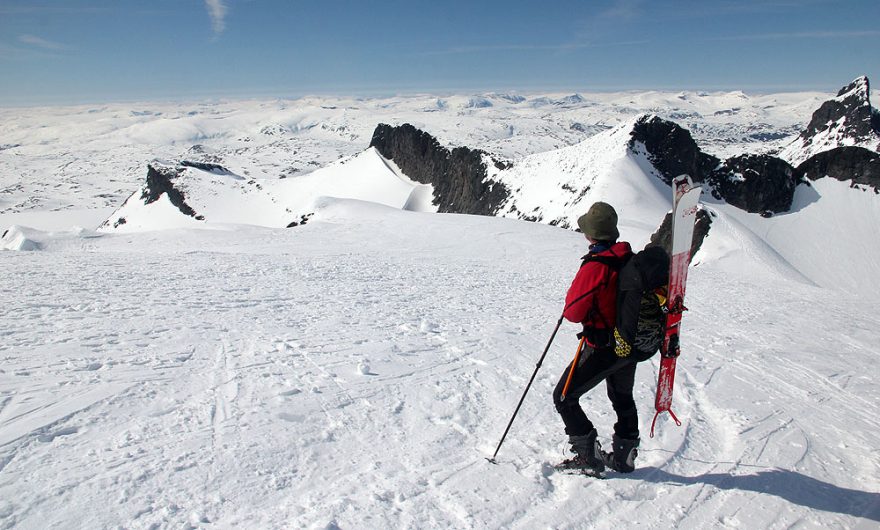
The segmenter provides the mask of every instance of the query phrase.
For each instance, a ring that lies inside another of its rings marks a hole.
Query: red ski
[[[661,413],[668,412],[677,425],[682,425],[671,409],[676,361],[680,353],[679,340],[679,331],[682,314],[686,309],[683,303],[694,228],[701,192],[701,188],[693,186],[691,179],[686,174],[673,179],[673,202],[671,255],[670,272],[666,308],[667,316],[665,337],[661,349],[661,359],[655,405],[656,412],[652,423],[650,436],[654,437],[654,429],[657,419]]]

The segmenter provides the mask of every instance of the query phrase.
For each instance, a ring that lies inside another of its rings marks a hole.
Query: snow
[[[573,146],[553,151],[532,155],[514,162],[513,168],[502,172],[489,173],[491,177],[506,185],[513,193],[513,197],[501,209],[498,215],[517,218],[522,214],[527,216],[540,210],[543,222],[560,221],[562,226],[576,227],[577,218],[585,212],[593,202],[604,201],[615,206],[618,211],[620,226],[632,230],[632,243],[643,247],[657,227],[657,222],[671,207],[671,198],[668,187],[664,186],[646,157],[644,146],[638,143],[632,151],[627,147],[635,121],[633,119]]]
[[[728,270],[768,270],[778,275],[853,294],[880,295],[880,286],[876,281],[880,274],[880,198],[871,187],[854,186],[826,176],[808,185],[797,186],[791,211],[767,219],[724,204],[712,204],[709,209],[718,215],[698,259],[705,261],[719,261],[718,266]]]
[[[817,132],[807,139],[800,137],[795,138],[780,150],[779,156],[795,167],[817,154],[842,146],[856,146],[865,148],[876,152],[880,150],[880,137],[876,134],[869,134],[865,137],[855,137],[854,131],[857,125],[847,125],[847,116],[843,116],[837,120],[826,122],[824,130]],[[868,77],[862,76],[851,82],[852,89],[828,100],[843,105],[846,99],[856,100],[859,105],[871,107]]]
[[[39,250],[40,245],[28,237],[31,231],[16,225],[13,225],[3,232],[2,239],[2,248],[5,250],[11,250],[26,251]]]
[[[0,227],[7,231],[0,254],[0,528],[780,528],[872,528],[880,524],[880,391],[876,383],[877,347],[878,199],[874,192],[826,178],[798,188],[792,212],[765,219],[703,197],[714,224],[688,275],[688,291],[673,405],[682,427],[663,416],[655,439],[648,438],[658,365],[656,358],[638,367],[635,390],[643,436],[635,473],[596,480],[554,473],[551,465],[565,457],[565,436],[550,394],[577,345],[575,325],[564,323],[493,466],[484,459],[491,456],[561,312],[564,294],[587,246],[581,233],[514,219],[432,213],[429,194],[365,146],[372,126],[349,116],[356,113],[412,117],[414,107],[439,109],[436,96],[385,101],[346,101],[361,110],[330,109],[326,99],[131,108],[0,110],[5,143],[23,145],[0,151]],[[737,116],[758,112],[753,101],[778,101],[774,124],[814,96],[675,93],[588,95],[568,109],[486,94],[493,107],[462,109],[469,97],[445,97],[449,110],[426,113],[453,144],[500,145],[520,158],[505,184],[521,188],[519,212],[545,201],[552,215],[570,219],[592,200],[608,200],[619,210],[622,238],[640,247],[668,210],[671,191],[657,179],[639,147],[624,149],[627,109],[602,133],[586,139],[567,128],[571,116],[590,126],[617,106],[692,105],[703,115],[738,106]],[[206,222],[182,216],[166,197],[129,215],[132,230],[93,231],[142,181],[150,159],[184,159],[194,136],[238,178],[189,168],[183,178]],[[615,418],[603,390],[597,389],[581,399],[607,448]],[[306,224],[285,230],[286,210],[313,214]],[[269,124],[280,135],[304,135],[284,144],[257,135]],[[252,189],[244,203],[228,203],[229,188]],[[516,121],[515,136],[505,143],[501,115]],[[159,119],[162,131],[140,126]]]
[[[194,217],[181,212],[163,192],[155,202],[145,203],[143,197],[146,184],[132,195],[118,210],[108,217],[100,230],[128,232],[230,224],[249,224],[271,227],[285,227],[293,222],[299,224],[313,215],[322,197],[330,197],[358,199],[408,210],[429,212],[438,209],[432,204],[433,191],[431,186],[419,184],[406,177],[394,163],[385,159],[372,147],[357,155],[341,160],[306,175],[283,179],[245,179],[237,175],[221,171],[210,171],[189,167],[182,169],[183,175],[173,179],[173,185],[185,192],[186,202],[198,214]],[[176,164],[154,161],[152,167],[175,171]]]
[[[551,473],[550,464],[564,456],[564,435],[549,394],[576,345],[575,326],[564,324],[498,457],[499,466],[487,462],[548,337],[585,244],[581,235],[549,226],[506,219],[410,212],[360,201],[325,199],[311,223],[291,230],[247,226],[124,234],[39,236],[47,243],[39,254],[0,252],[6,279],[0,300],[6,314],[0,353],[0,523],[7,527],[242,527],[338,528],[425,527],[492,528],[577,527],[868,527],[879,521],[877,387],[868,366],[876,365],[877,316],[871,298],[836,293],[791,279],[783,270],[756,281],[749,270],[727,270],[708,260],[691,270],[674,406],[683,428],[661,419],[656,439],[647,438],[657,367],[656,359],[639,367],[636,389],[644,435],[636,472],[599,481]],[[582,399],[608,445],[613,414],[601,390]],[[623,226],[624,239],[640,232]]]
[[[116,208],[144,181],[147,163],[154,159],[213,158],[234,173],[247,178],[266,179],[305,174],[361,152],[368,146],[377,123],[412,124],[435,135],[442,145],[474,147],[511,160],[576,144],[596,134],[650,111],[688,128],[705,150],[722,158],[743,152],[772,151],[789,142],[809,120],[812,111],[835,94],[809,93],[752,94],[713,92],[612,93],[550,94],[522,94],[515,97],[506,94],[460,95],[416,95],[385,98],[309,97],[292,100],[221,101],[182,103],[116,103],[96,106],[0,108],[0,215],[49,210]],[[493,105],[481,108],[466,108],[471,99],[485,99]],[[740,108],[735,115],[715,115],[718,110]]]

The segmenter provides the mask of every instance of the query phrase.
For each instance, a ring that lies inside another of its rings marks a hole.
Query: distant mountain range
[[[501,161],[482,151],[458,148],[451,151],[443,147],[431,136],[408,125],[394,127],[379,124],[370,143],[386,158],[395,161],[407,175],[417,181],[434,186],[439,211],[510,216],[568,227],[585,208],[583,200],[599,175],[613,171],[613,162],[623,156],[644,156],[651,167],[642,166],[668,184],[675,175],[687,173],[715,197],[749,212],[767,216],[790,210],[796,185],[827,176],[880,190],[880,113],[870,105],[869,79],[861,77],[842,89],[836,98],[822,105],[814,114],[809,126],[777,156],[765,154],[743,154],[723,160],[703,152],[688,131],[671,121],[652,115],[645,115],[605,133],[601,133],[574,146],[513,161]],[[521,197],[523,188],[536,188],[548,197],[537,201]],[[613,150],[625,144],[627,151]]]
[[[307,222],[320,206],[324,196],[360,199],[408,210],[500,216],[550,224],[571,229],[576,227],[576,220],[595,200],[607,200],[621,211],[622,231],[636,233],[640,242],[665,239],[662,221],[669,208],[669,180],[685,172],[703,187],[707,207],[701,215],[695,248],[699,248],[719,214],[733,210],[758,215],[737,220],[755,234],[765,230],[759,219],[797,212],[822,200],[811,184],[827,178],[842,182],[854,193],[875,195],[871,204],[880,207],[880,130],[877,111],[871,106],[868,78],[860,77],[842,89],[837,96],[816,109],[808,127],[775,155],[765,153],[741,154],[723,160],[703,151],[686,128],[651,113],[637,116],[570,146],[511,159],[467,146],[447,147],[431,134],[412,125],[377,125],[367,150],[304,175],[278,179],[255,179],[221,165],[222,158],[209,156],[150,163],[144,184],[100,227],[105,231],[132,231],[231,223],[293,228]],[[768,251],[782,256],[784,262],[798,261],[795,250],[774,243]],[[858,223],[858,212],[846,212],[846,219],[834,225]],[[810,218],[832,215],[812,208]],[[583,103],[572,99],[556,102],[560,105]],[[812,236],[805,233],[789,240]]]
[[[511,160],[466,146],[447,148],[429,133],[408,124],[396,126],[381,124],[374,130],[369,147],[395,166],[393,170],[379,163],[384,178],[403,179],[405,189],[419,184],[432,186],[432,206],[439,212],[508,216],[570,228],[591,202],[614,186],[614,176],[621,171],[642,171],[668,183],[674,176],[686,172],[712,196],[751,213],[767,216],[790,210],[796,186],[827,176],[880,190],[880,114],[871,106],[869,79],[860,76],[814,112],[808,127],[776,156],[765,154],[742,154],[722,160],[701,150],[689,131],[674,122],[654,115],[642,115],[572,146]],[[323,193],[363,198],[362,190],[373,188],[341,181],[363,182],[365,176],[356,177],[344,167],[346,162],[335,163],[308,175],[283,181],[248,179],[236,175],[217,163],[186,160],[150,164],[144,185],[104,225],[104,229],[150,227],[150,221],[134,221],[131,203],[156,204],[163,193],[184,217],[203,222],[259,222],[244,215],[212,212],[210,197],[224,196],[223,202],[236,202],[230,197],[240,193],[243,202],[251,201],[246,181],[273,197],[269,202],[283,209],[271,218],[270,225],[285,226],[308,214],[308,202]],[[573,97],[533,104],[582,104],[581,97]],[[407,201],[385,200],[372,192],[368,199],[403,207]],[[188,194],[202,197],[195,208]],[[202,193],[203,186],[214,193]]]
[[[652,91],[603,93],[491,93],[467,95],[422,94],[385,97],[310,96],[296,99],[217,101],[182,103],[112,103],[95,106],[0,109],[0,215],[52,210],[115,208],[145,179],[147,164],[153,159],[219,164],[236,174],[255,179],[295,178],[362,152],[369,144],[378,123],[400,126],[407,123],[428,132],[449,149],[464,146],[489,152],[499,159],[512,160],[573,145],[649,112],[686,128],[704,151],[724,159],[745,152],[773,154],[803,130],[811,113],[830,95],[816,92],[757,94],[737,92]]]

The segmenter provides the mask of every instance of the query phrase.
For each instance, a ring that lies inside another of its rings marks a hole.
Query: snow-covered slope
[[[323,200],[308,224],[290,230],[228,225],[209,230],[97,234],[26,231],[40,252],[0,252],[5,281],[0,300],[5,315],[0,350],[0,526],[6,528],[557,528],[872,528],[880,522],[879,391],[871,366],[876,365],[877,298],[831,291],[792,280],[781,268],[768,278],[734,267],[740,259],[705,261],[690,272],[674,407],[684,426],[661,420],[657,438],[647,438],[657,366],[651,361],[638,368],[635,391],[643,433],[637,472],[600,481],[552,473],[550,464],[562,458],[566,439],[551,400],[552,389],[577,345],[575,325],[565,324],[554,342],[494,466],[485,460],[493,451],[561,311],[564,293],[585,249],[583,237],[567,230],[509,219],[409,212],[368,202]],[[614,415],[601,388],[581,399],[608,445]],[[632,240],[640,230],[624,225],[621,236]],[[860,250],[852,247],[842,260],[857,260]]]
[[[880,198],[871,187],[855,186],[828,177],[806,184],[802,184],[796,189],[794,203],[790,212],[768,218],[746,212],[725,204],[711,204],[710,209],[720,216],[721,222],[713,222],[712,229],[705,241],[698,259],[707,262],[720,261],[723,268],[742,271],[757,266],[791,278],[801,277],[814,284],[855,294],[880,295],[880,285],[876,280],[880,275]]]
[[[420,211],[437,211],[431,186],[416,183],[372,147],[363,152],[305,175],[278,179],[246,179],[216,166],[183,162],[176,164],[152,163],[145,184],[106,220],[101,230],[136,231],[181,227],[213,226],[230,223],[277,227],[294,226],[308,222],[316,207],[314,202],[324,196],[361,199],[398,208]],[[874,290],[873,279],[880,275],[880,197],[866,188],[826,178],[796,187],[791,210],[770,218],[751,214],[713,198],[713,188],[707,182],[704,197],[716,218],[700,260],[704,262],[740,255],[734,268],[766,269],[821,286],[851,290]],[[617,209],[621,226],[631,231],[631,243],[638,248],[646,244],[671,206],[669,189],[649,159],[646,146],[634,139],[633,132],[639,116],[575,145],[514,160],[511,166],[485,163],[488,180],[504,188],[508,195],[494,215],[542,222],[574,229],[577,219],[597,200],[607,201]],[[839,259],[852,247],[860,248],[862,258],[853,263]]]
[[[499,455],[500,466],[487,463],[562,309],[564,293],[586,247],[582,234],[513,219],[427,213],[431,189],[415,184],[372,150],[363,151],[376,122],[409,122],[437,134],[444,144],[482,148],[514,159],[514,166],[493,176],[516,193],[503,213],[572,221],[594,200],[608,200],[620,211],[622,238],[641,246],[668,208],[669,194],[638,144],[628,149],[631,118],[658,106],[720,152],[755,145],[771,150],[780,140],[746,137],[793,129],[826,95],[644,94],[422,97],[375,100],[326,99],[127,108],[0,110],[0,225],[2,236],[0,300],[0,528],[695,528],[872,528],[880,524],[880,396],[873,368],[877,363],[878,198],[873,189],[825,178],[797,187],[792,211],[763,219],[703,195],[714,222],[690,272],[674,407],[684,426],[661,420],[657,439],[647,439],[657,367],[655,360],[639,367],[635,391],[644,434],[636,473],[595,481],[552,473],[567,444],[549,394],[576,347],[576,325],[564,324]],[[155,165],[164,178],[146,182],[102,233],[75,227],[96,225],[143,180],[147,162],[156,157],[177,162]],[[601,388],[582,399],[607,447],[614,417]]]
[[[185,161],[179,164],[154,161],[150,164],[146,183],[102,224],[101,230],[138,231],[185,227],[210,226],[220,224],[248,224],[271,227],[283,227],[305,223],[314,212],[315,201],[325,196],[358,199],[414,211],[434,211],[431,187],[410,181],[393,163],[382,158],[374,149],[370,148],[357,155],[334,163],[308,174],[284,179],[247,179],[218,166],[205,165],[197,166]]]
[[[515,161],[511,169],[503,170],[493,169],[489,176],[510,188],[511,196],[497,214],[501,216],[531,219],[570,228],[577,228],[577,218],[585,212],[593,202],[601,200],[614,205],[620,217],[621,226],[634,229],[634,244],[643,245],[671,207],[669,188],[660,179],[657,172],[645,156],[643,146],[637,145],[630,149],[629,144],[635,120],[630,120],[613,129],[598,134],[576,145],[549,152],[537,154]]]

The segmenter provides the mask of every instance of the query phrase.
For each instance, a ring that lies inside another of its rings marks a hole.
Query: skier
[[[628,242],[618,242],[617,214],[613,207],[603,202],[595,202],[577,224],[590,243],[589,250],[567,293],[563,315],[566,320],[583,324],[583,330],[578,336],[582,341],[581,353],[562,375],[553,394],[554,404],[564,423],[574,457],[564,461],[556,467],[565,470],[579,470],[587,474],[599,475],[607,467],[625,473],[633,471],[639,440],[637,409],[633,397],[633,391],[636,361],[628,357],[619,357],[615,352],[613,336],[616,314],[616,295],[617,275],[621,265],[633,254]],[[611,453],[603,452],[597,438],[597,431],[579,404],[579,398],[605,380],[608,396],[617,415]]]

